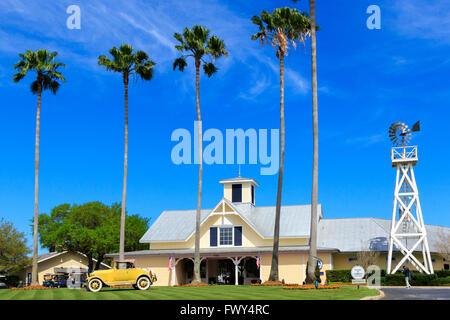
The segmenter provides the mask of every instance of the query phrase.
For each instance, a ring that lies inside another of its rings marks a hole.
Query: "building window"
[[[219,242],[220,246],[228,246],[233,245],[233,228],[231,227],[220,227],[219,238]]]
[[[444,270],[449,270],[450,268],[449,264],[444,264]]]
[[[393,257],[392,256],[391,261],[396,261],[396,259],[397,258]],[[386,255],[386,263],[388,261],[388,257]]]
[[[232,187],[232,202],[242,202],[242,184],[233,184]]]
[[[251,200],[254,205],[255,203],[255,189],[254,185],[251,185],[251,198],[252,196]]]
[[[353,257],[349,257],[348,260],[349,263],[353,263],[357,262],[357,258]]]

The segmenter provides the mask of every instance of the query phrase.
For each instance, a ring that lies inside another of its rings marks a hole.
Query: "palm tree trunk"
[[[127,175],[127,171],[128,165],[127,166],[128,154],[128,75],[124,75],[124,84],[125,112],[125,137],[124,160],[124,165],[123,186],[123,190],[121,212],[120,239],[119,257],[120,261],[124,259],[124,253],[125,231],[125,224],[126,202]]]
[[[39,187],[39,151],[40,129],[40,121],[41,101],[41,97],[42,89],[39,87],[38,94],[37,112],[36,119],[36,129],[35,152],[35,197],[34,216],[33,239],[33,247],[32,270],[32,285],[39,285],[38,280],[38,209]]]
[[[201,283],[200,268],[200,263],[201,265],[200,256],[200,222],[201,202],[202,180],[202,127],[200,107],[199,77],[199,73],[200,61],[196,59],[196,106],[198,126],[198,135],[199,157],[199,169],[198,192],[197,201],[196,218],[195,245],[194,262],[194,266],[193,283]]]
[[[310,241],[310,249],[308,261],[308,274],[306,280],[307,283],[313,283],[316,279],[315,274],[317,254],[317,213],[318,191],[318,108],[317,85],[316,45],[316,36],[315,13],[315,0],[310,0],[311,26],[311,50],[312,72],[312,83],[313,123],[313,167],[312,184],[311,207],[311,218]]]
[[[278,264],[279,238],[280,220],[281,206],[282,186],[283,178],[284,160],[285,138],[285,133],[284,110],[284,54],[280,52],[280,129],[281,133],[280,136],[281,140],[280,157],[280,164],[278,176],[278,188],[277,193],[276,212],[274,230],[274,238],[272,260],[270,273],[269,277],[269,281],[279,281]]]

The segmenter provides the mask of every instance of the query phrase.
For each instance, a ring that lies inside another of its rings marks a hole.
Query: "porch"
[[[253,283],[261,282],[261,268],[257,266],[257,256],[240,256],[214,255],[212,256],[201,256],[200,273],[202,282],[210,284],[229,285],[249,285]],[[194,261],[194,257],[179,257],[173,256],[172,268],[170,272],[171,285],[190,283],[193,279]]]

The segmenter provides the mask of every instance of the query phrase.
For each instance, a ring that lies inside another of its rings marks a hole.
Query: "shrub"
[[[3,282],[9,287],[17,287],[19,285],[19,281],[20,281],[19,277],[15,275],[10,275],[6,277]]]
[[[412,278],[409,283],[413,286],[425,286],[436,285],[441,279],[438,278],[436,274],[431,275],[416,273],[412,273]],[[382,278],[382,285],[393,286],[405,286],[405,276],[402,274],[389,274]],[[384,282],[383,279],[384,278]]]
[[[435,271],[435,274],[440,278],[445,278],[450,276],[450,270],[438,270],[440,271]]]
[[[326,270],[327,282],[331,283],[332,282],[352,282],[351,270],[349,269],[344,269],[340,270]]]

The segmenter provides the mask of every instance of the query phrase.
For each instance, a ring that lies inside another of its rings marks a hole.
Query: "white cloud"
[[[392,9],[396,18],[388,22],[393,25],[393,31],[410,38],[416,38],[437,40],[441,43],[450,44],[450,1],[434,0],[417,0],[413,1],[409,0],[398,0],[392,2]]]
[[[0,4],[0,18],[3,28],[2,39],[7,40],[0,43],[0,52],[16,55],[26,49],[48,48],[60,52],[60,58],[70,63],[67,58],[72,59],[80,66],[91,69],[97,69],[96,59],[100,54],[104,54],[113,46],[117,46],[125,42],[132,44],[135,48],[147,51],[152,59],[157,62],[159,72],[168,72],[172,70],[172,60],[179,55],[174,48],[175,42],[173,36],[174,32],[182,32],[185,27],[191,27],[195,24],[200,24],[209,28],[213,34],[225,40],[230,57],[221,59],[218,63],[221,73],[225,73],[230,67],[249,68],[253,70],[255,82],[245,89],[244,96],[257,96],[272,85],[278,85],[279,66],[272,50],[263,50],[256,42],[251,40],[251,36],[257,29],[247,16],[238,11],[234,11],[222,2],[213,0],[190,0],[188,5],[180,5],[179,1],[173,0],[165,1],[161,0],[145,1],[141,0],[125,1],[98,0],[94,1],[81,0],[77,2],[81,9],[81,30],[70,30],[66,29],[67,6],[72,3],[56,0],[39,1],[35,0],[3,0]],[[309,80],[299,73],[289,68],[285,68],[286,87],[291,89],[293,93],[306,94],[310,87]],[[191,87],[193,83],[190,78],[182,81],[189,81],[186,86]],[[269,68],[259,68],[261,64],[267,65]],[[193,71],[189,68],[188,73]]]

